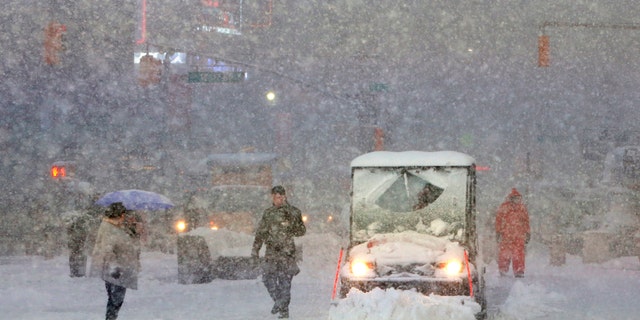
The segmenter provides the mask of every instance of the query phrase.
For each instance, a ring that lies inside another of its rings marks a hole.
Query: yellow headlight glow
[[[185,231],[187,226],[185,221],[184,220],[180,220],[179,222],[178,220],[175,226],[175,227],[178,232],[183,232]]]
[[[370,271],[370,270],[374,269],[373,263],[361,260],[353,260],[350,265],[352,274],[358,277],[367,275]]]
[[[458,275],[462,270],[462,264],[460,261],[456,260],[452,260],[448,262],[444,265],[444,269],[447,275]]]

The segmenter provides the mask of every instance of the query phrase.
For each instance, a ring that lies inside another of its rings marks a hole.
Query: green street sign
[[[188,83],[229,83],[242,82],[246,76],[246,72],[188,72]]]
[[[388,85],[385,83],[371,83],[369,86],[369,90],[372,92],[387,92],[389,89]]]

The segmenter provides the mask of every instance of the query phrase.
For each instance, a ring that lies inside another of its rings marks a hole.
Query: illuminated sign
[[[200,0],[200,11],[196,18],[196,26],[194,30],[204,32],[213,32],[232,35],[241,35],[243,26],[253,28],[267,28],[271,26],[273,5],[273,0],[258,0],[254,1],[232,0]]]
[[[207,25],[203,25],[201,26],[196,28],[196,30],[200,31],[211,32],[216,32],[224,34],[237,35],[241,35],[242,33],[236,29],[220,27],[209,26]]]
[[[188,72],[188,83],[219,83],[242,82],[246,77],[246,72]]]
[[[198,25],[196,30],[208,32],[216,32],[235,35],[240,35],[241,23],[242,1],[226,0],[201,0],[202,7],[198,19]]]
[[[149,55],[156,59],[164,61],[167,53],[155,52],[134,52],[134,64],[139,64],[142,57]],[[175,52],[168,57],[170,64],[186,64],[186,53],[182,52]]]

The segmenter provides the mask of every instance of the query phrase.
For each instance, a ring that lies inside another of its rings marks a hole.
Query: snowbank
[[[450,297],[433,295],[425,296],[414,291],[406,291],[391,289],[383,290],[376,288],[369,292],[365,293],[353,288],[348,294],[346,298],[339,301],[336,306],[332,307],[329,312],[329,320],[384,320],[389,319],[400,320],[423,319],[475,320],[475,314],[481,311],[481,306],[471,298],[464,296],[454,296]]]

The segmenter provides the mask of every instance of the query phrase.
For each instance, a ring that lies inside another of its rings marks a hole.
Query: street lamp
[[[267,101],[272,102],[274,102],[276,98],[276,96],[275,92],[271,91],[268,91],[265,96],[267,100]]]

